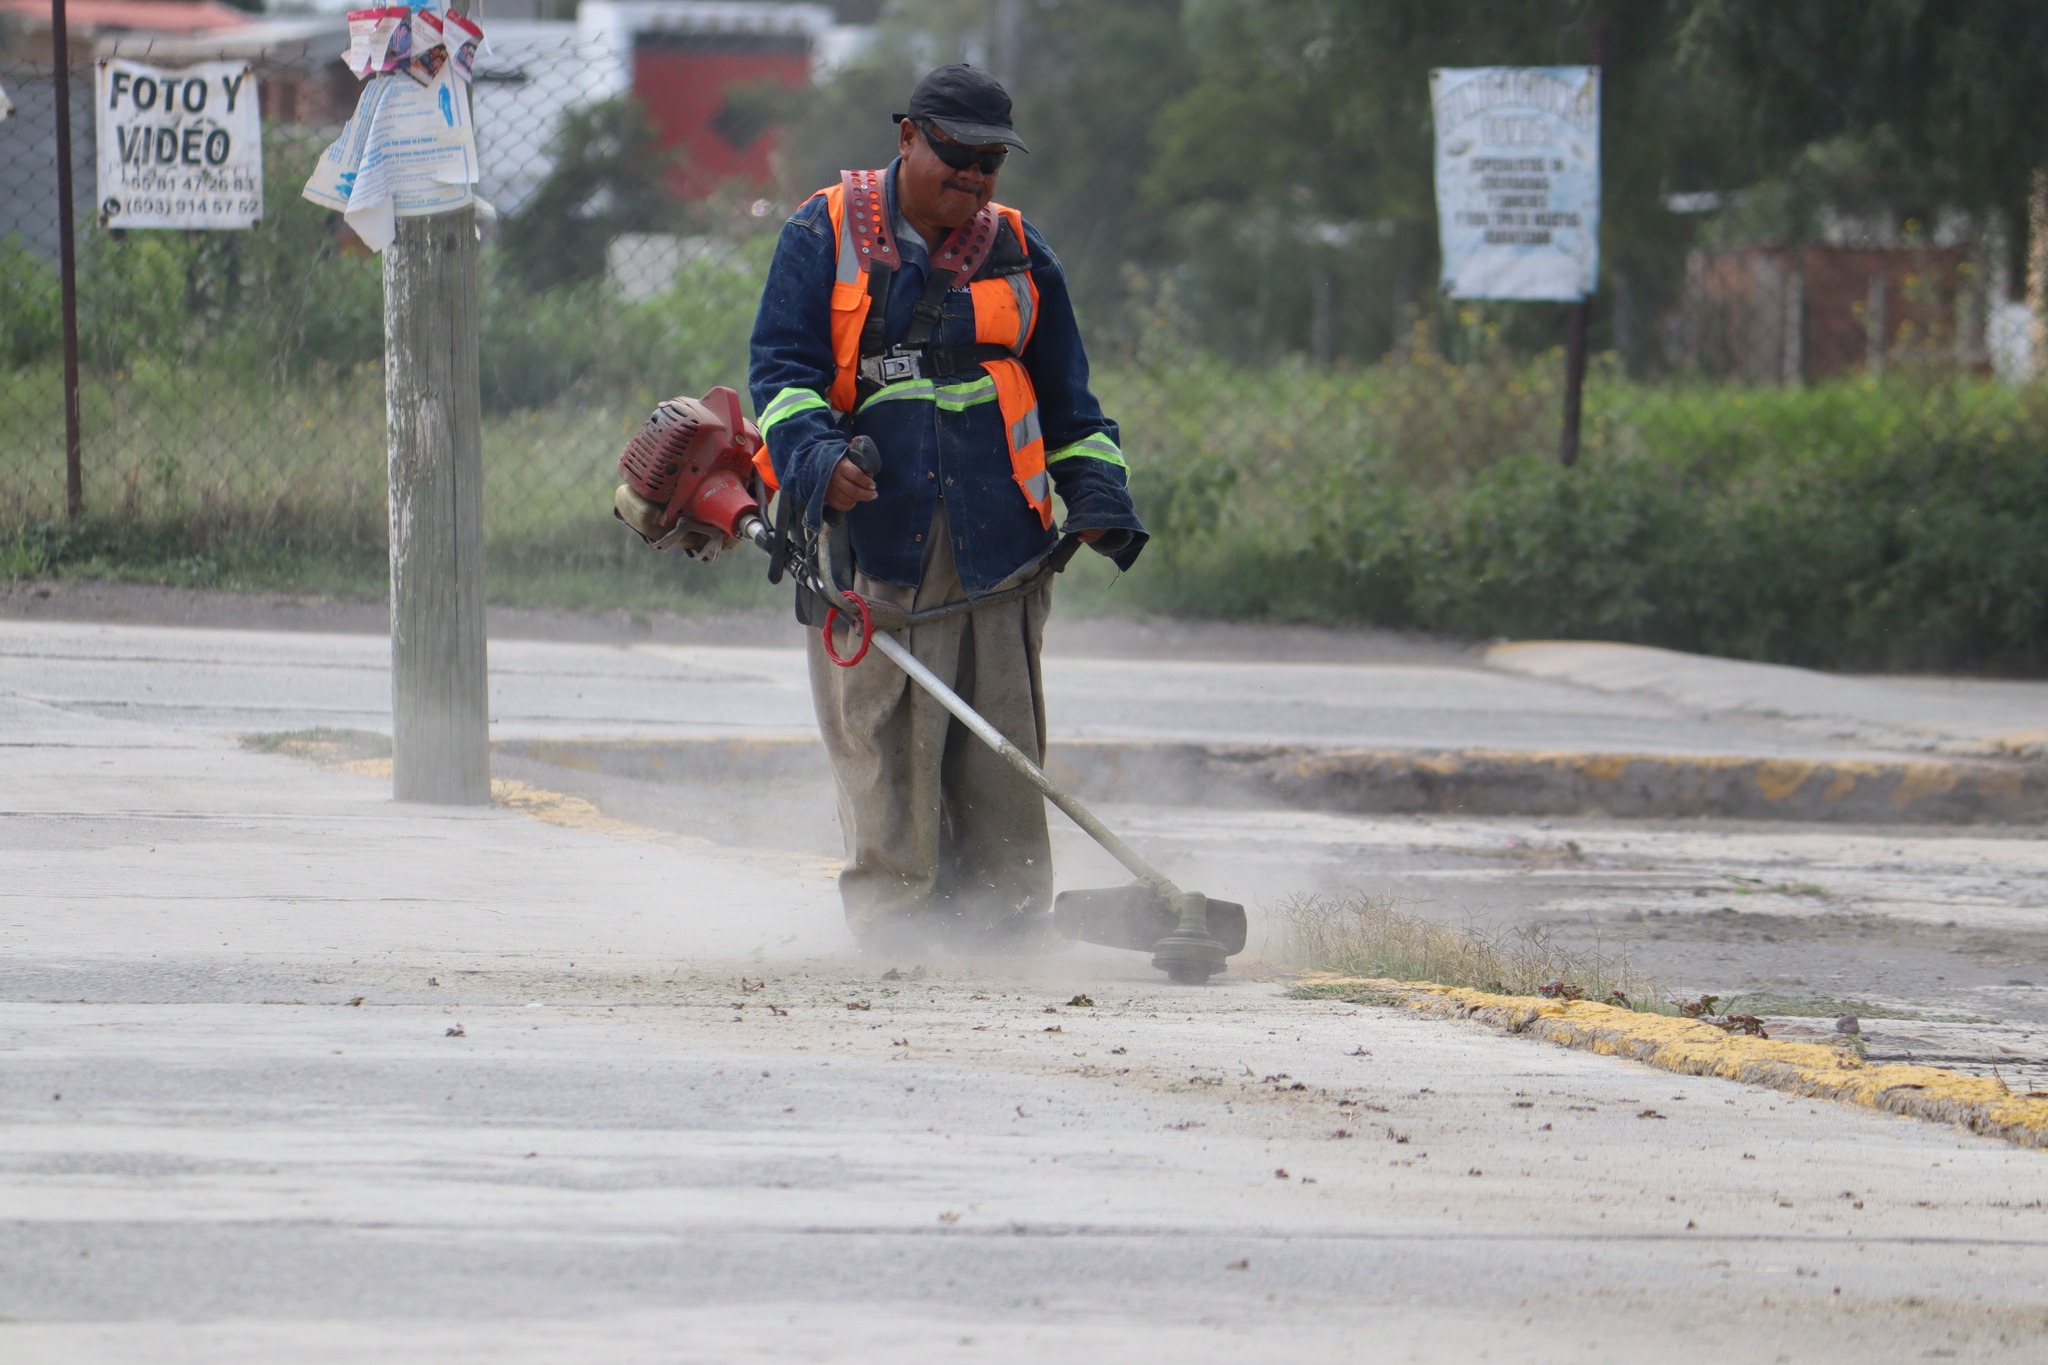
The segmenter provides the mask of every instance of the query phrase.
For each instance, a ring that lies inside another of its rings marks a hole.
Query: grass
[[[1286,939],[1286,956],[1298,965],[1358,977],[1428,982],[1522,996],[1557,994],[1559,985],[1577,990],[1577,998],[1620,1004],[1642,1012],[1673,1013],[1661,987],[1631,966],[1626,954],[1564,948],[1544,928],[1487,929],[1446,925],[1399,910],[1390,897],[1354,893],[1341,897],[1301,896],[1282,906],[1279,913]],[[1311,986],[1308,993],[1330,993]]]
[[[1392,898],[1356,892],[1336,897],[1300,896],[1280,906],[1281,958],[1296,966],[1358,978],[1431,983],[1513,996],[1579,999],[1624,1006],[1637,1012],[1698,1017],[1736,1033],[1755,1031],[1756,1017],[1833,1019],[1848,1015],[1877,1020],[1982,1023],[1975,1017],[1907,1010],[1854,999],[1757,991],[1684,1004],[1631,963],[1626,951],[1563,948],[1544,927],[1491,929],[1447,925],[1400,910]],[[1340,982],[1306,984],[1292,993],[1298,998],[1335,998],[1363,1004],[1401,1004],[1404,1000]]]
[[[1381,625],[1470,637],[1588,636],[1813,666],[2037,672],[2048,662],[2048,387],[2014,389],[1968,374],[1892,370],[1787,389],[1677,379],[1646,385],[1602,362],[1589,380],[1580,468],[1555,466],[1559,357],[1485,348],[1454,364],[1424,330],[1379,364],[1322,370],[1290,362],[1254,368],[1151,340],[1097,365],[1094,386],[1122,428],[1136,498],[1156,537],[1136,572],[1120,580],[1088,563],[1063,585],[1068,609]],[[258,305],[199,244],[164,262],[125,310],[104,306],[83,396],[86,525],[62,527],[63,445],[58,365],[47,349],[0,355],[0,575],[69,574],[378,597],[384,585],[384,400],[373,326],[302,336],[283,320],[242,317]],[[725,608],[778,604],[750,554],[713,568],[658,560],[622,534],[608,516],[615,454],[658,397],[741,381],[761,255],[757,245],[731,261],[695,263],[674,291],[631,305],[593,285],[533,293],[486,269],[485,493],[490,598],[511,605]],[[346,284],[374,304],[373,262],[278,256],[276,293],[302,313],[294,283]],[[297,338],[291,364],[251,365],[244,354],[255,334]],[[219,316],[187,316],[193,280],[213,282]],[[96,247],[144,278],[134,243]]]

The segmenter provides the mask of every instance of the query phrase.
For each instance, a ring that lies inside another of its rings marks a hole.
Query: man
[[[1033,227],[992,198],[1009,149],[1029,150],[1012,127],[1010,96],[986,72],[956,64],[927,74],[897,122],[897,159],[884,171],[849,172],[805,203],[783,228],[753,335],[750,388],[779,495],[813,528],[830,509],[843,515],[860,596],[911,611],[989,597],[1031,582],[1056,544],[1052,493],[1065,505],[1064,528],[1128,569],[1148,538],[1128,496],[1117,426],[1099,410],[1059,261]],[[836,667],[816,635],[809,642],[813,698],[835,777],[848,858],[839,883],[849,925],[864,950],[896,956],[934,947],[968,951],[1020,950],[1050,941],[1051,866],[1043,798],[878,652],[851,668]],[[900,639],[1025,753],[1043,759],[1046,729],[1039,656],[1051,585],[1043,575],[1023,596],[908,629]],[[852,436],[873,438],[881,465],[871,478],[845,456]]]

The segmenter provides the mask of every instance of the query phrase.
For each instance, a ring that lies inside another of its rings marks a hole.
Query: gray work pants
[[[876,649],[850,670],[832,664],[815,632],[808,634],[809,671],[815,708],[836,781],[847,859],[838,882],[849,925],[857,937],[896,921],[973,931],[1025,910],[1050,908],[1053,882],[1044,800],[1038,792]],[[1025,753],[1042,762],[1047,734],[1039,653],[1052,590],[1048,581],[1022,599],[896,633],[894,637]],[[963,599],[942,502],[931,526],[921,583],[915,590],[874,582],[857,572],[854,591],[902,609],[927,609]],[[856,646],[842,626],[834,643],[843,657]]]

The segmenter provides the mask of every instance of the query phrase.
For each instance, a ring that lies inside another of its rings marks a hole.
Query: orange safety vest
[[[972,222],[952,232],[931,255],[934,269],[954,272],[956,284],[966,278],[973,310],[976,344],[1004,346],[1011,356],[980,362],[994,383],[1007,440],[1014,480],[1047,529],[1054,521],[1035,387],[1020,358],[1035,327],[1039,298],[1030,270],[985,278],[973,278],[995,244],[998,221],[1006,222],[1020,249],[1025,249],[1024,223],[1020,211],[992,202]],[[893,271],[897,263],[892,225],[883,221],[887,215],[883,171],[843,171],[840,183],[822,190],[834,234],[836,270],[830,301],[830,337],[836,369],[825,399],[833,410],[850,414],[857,405],[862,336],[872,303],[870,270],[878,260]],[[778,486],[765,443],[754,460],[769,490]]]

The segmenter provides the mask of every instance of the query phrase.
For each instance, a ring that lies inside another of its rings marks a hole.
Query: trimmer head
[[[1123,887],[1061,892],[1054,901],[1054,921],[1057,931],[1067,938],[1115,948],[1154,953],[1153,965],[1181,983],[1198,983],[1225,970],[1225,959],[1243,950],[1249,933],[1243,905],[1205,897],[1207,936],[1182,934],[1180,908],[1148,883],[1136,882]]]

